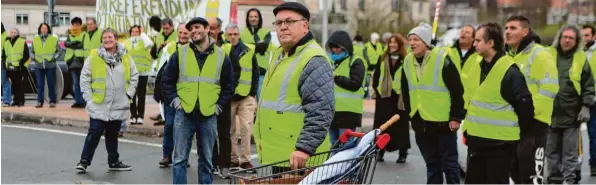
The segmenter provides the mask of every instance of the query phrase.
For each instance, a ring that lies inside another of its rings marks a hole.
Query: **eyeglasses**
[[[305,21],[306,19],[302,18],[304,19],[296,20],[290,20],[292,19],[282,20],[275,21],[271,24],[273,25],[277,28],[281,28],[280,27],[285,24],[286,26],[290,26],[299,21]]]

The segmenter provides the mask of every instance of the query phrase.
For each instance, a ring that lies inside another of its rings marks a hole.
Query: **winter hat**
[[[422,23],[417,27],[413,28],[407,35],[408,37],[413,34],[417,35],[426,45],[430,47],[432,44],[431,45],[432,35],[432,27],[427,23]]]
[[[380,37],[378,33],[374,32],[373,32],[370,37],[370,41],[373,43],[377,43]]]
[[[289,10],[294,11],[300,14],[308,21],[310,18],[310,11],[303,5],[297,2],[287,2],[277,6],[273,11],[275,17],[278,13],[279,12],[283,10]]]

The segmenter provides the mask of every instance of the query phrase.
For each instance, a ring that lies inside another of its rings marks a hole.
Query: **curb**
[[[1,111],[1,121],[9,121],[16,124],[43,124],[60,126],[69,127],[82,128],[86,129],[89,128],[89,121],[87,120],[71,119],[52,116],[45,116],[33,114],[19,112],[5,111]],[[127,134],[141,135],[146,136],[157,137],[161,137],[163,134],[163,129],[156,129],[139,127],[134,125],[128,125]]]

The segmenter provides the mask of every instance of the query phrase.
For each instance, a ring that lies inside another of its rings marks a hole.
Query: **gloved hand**
[[[215,112],[215,113],[218,117],[223,111],[223,110],[220,105],[216,105]]]
[[[586,122],[590,120],[590,111],[588,107],[584,106],[583,105],[580,112],[579,112],[577,121],[579,121],[583,123],[584,122]]]
[[[267,49],[267,47],[266,43],[262,42],[258,42],[260,43],[256,43],[255,49],[255,53],[257,53],[261,54],[261,55],[265,53]]]
[[[179,97],[176,97],[170,104],[170,106],[176,108],[174,109],[178,110],[182,108],[181,101]]]

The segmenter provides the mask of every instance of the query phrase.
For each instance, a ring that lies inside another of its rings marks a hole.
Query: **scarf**
[[[98,50],[98,55],[102,58],[104,59],[105,63],[113,67],[116,64],[121,62],[122,60],[122,58],[126,53],[127,52],[123,45],[120,43],[118,43],[116,47],[118,47],[117,48],[116,52],[112,54],[107,51],[106,50],[103,46],[100,46]]]
[[[73,27],[70,29],[69,30],[70,35],[75,36],[75,37],[79,35],[79,33],[80,35],[82,31],[81,27]]]
[[[392,88],[393,79],[391,75],[391,71],[390,62],[392,57],[393,59],[393,56],[389,55],[391,56],[386,56],[381,65],[385,65],[384,70],[384,75],[381,84],[381,98],[387,98],[391,96]]]

